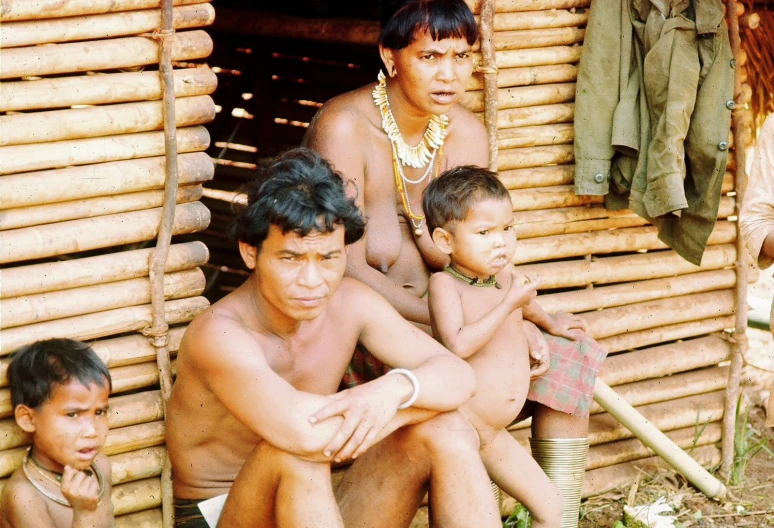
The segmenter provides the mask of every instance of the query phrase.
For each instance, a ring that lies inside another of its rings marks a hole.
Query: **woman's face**
[[[429,32],[425,31],[418,35],[414,42],[407,47],[399,50],[383,49],[382,52],[388,72],[394,68],[395,73],[393,80],[400,88],[402,98],[419,112],[430,114],[447,114],[463,93],[473,70],[471,47],[464,38],[451,38],[440,40],[433,40]]]

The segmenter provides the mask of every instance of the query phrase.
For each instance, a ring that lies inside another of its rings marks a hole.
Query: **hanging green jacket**
[[[578,74],[575,122],[575,189],[577,195],[605,195],[608,209],[628,208],[657,226],[660,238],[688,261],[699,264],[716,219],[727,156],[731,113],[733,108],[734,68],[721,0],[593,0]]]

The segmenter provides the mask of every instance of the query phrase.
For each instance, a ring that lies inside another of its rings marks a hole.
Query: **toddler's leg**
[[[559,491],[529,454],[506,430],[501,430],[485,445],[481,448],[481,458],[491,478],[500,488],[523,504],[531,512],[533,528],[559,528],[561,523],[563,499]]]

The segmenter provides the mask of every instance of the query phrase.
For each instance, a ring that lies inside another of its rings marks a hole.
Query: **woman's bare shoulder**
[[[374,112],[370,111],[374,107],[370,93],[371,86],[366,86],[337,96],[325,102],[315,116],[309,128],[308,136],[314,137],[321,134],[348,135],[355,131],[359,131],[368,126],[372,122]]]

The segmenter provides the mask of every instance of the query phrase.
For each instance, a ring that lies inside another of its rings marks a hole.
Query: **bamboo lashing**
[[[0,298],[8,298],[74,288],[141,277],[148,275],[148,259],[151,249],[142,249],[91,257],[0,269],[0,282],[3,286],[0,292]],[[207,247],[199,241],[172,245],[165,269],[166,273],[199,267],[207,262],[209,255]]]
[[[662,326],[600,339],[599,343],[608,350],[609,354],[661,343],[724,331],[734,326],[735,317],[731,315],[726,316],[714,317],[683,323],[679,323]]]
[[[168,344],[168,334],[169,326],[165,316],[164,304],[165,298],[164,269],[174,230],[177,188],[179,179],[177,161],[176,111],[172,63],[173,55],[174,18],[172,0],[164,0],[162,7],[158,56],[160,79],[162,87],[164,142],[166,161],[165,196],[155,249],[150,257],[149,276],[151,286],[152,324],[149,328],[143,329],[143,335],[149,337],[156,351],[160,387],[166,416],[166,405],[171,395],[173,381]],[[161,485],[163,524],[164,528],[173,528],[175,519],[171,461],[166,455],[161,478]]]
[[[146,191],[142,192],[57,203],[10,209],[0,210],[0,230],[7,230],[49,224],[65,221],[129,212],[151,208],[160,207],[163,201],[163,191]],[[197,201],[202,197],[202,187],[198,185],[179,188],[176,198],[178,203],[187,203]]]
[[[498,71],[494,46],[493,27],[494,20],[495,0],[482,0],[480,26],[481,35],[480,40],[483,59],[481,67],[476,69],[484,75],[484,121],[487,132],[488,144],[488,161],[490,170],[496,170],[498,163],[497,129],[498,97],[498,87],[497,83]]]
[[[35,20],[85,15],[159,8],[162,0],[37,0],[33,1],[27,0],[2,0],[0,11],[0,21],[5,22],[23,20]],[[174,5],[200,4],[209,0],[173,0]]]
[[[68,140],[47,144],[35,144],[0,147],[0,158],[4,161],[0,167],[0,174],[6,174],[104,162],[163,155],[163,140],[164,136],[162,132],[139,132],[141,133]],[[179,152],[199,152],[207,149],[210,141],[209,132],[202,126],[194,126],[181,129],[177,132]]]
[[[0,308],[0,328],[8,328],[91,313],[105,311],[126,306],[142,305],[151,302],[151,288],[146,278],[137,278],[109,283],[5,299]],[[203,292],[206,281],[203,273],[199,267],[189,270],[181,271],[163,275],[163,298],[167,300],[198,296]]]
[[[10,79],[28,76],[36,76],[132,67],[158,63],[156,44],[148,37],[126,37],[121,38],[75,43],[56,44],[18,48],[12,48],[3,51],[3,68],[0,72],[0,79]],[[192,60],[207,57],[212,51],[213,42],[206,32],[201,30],[192,30],[175,36],[173,60]]]
[[[61,202],[81,200],[97,197],[162,189],[164,181],[163,171],[164,157],[151,157],[110,162],[83,166],[0,176],[0,210]],[[214,166],[211,158],[204,152],[194,152],[179,155],[180,184],[185,185],[202,183],[213,178]]]
[[[32,80],[5,82],[0,85],[0,111],[38,110],[76,105],[91,105],[129,102],[161,99],[161,94],[157,72],[101,73],[96,75],[63,77]],[[174,74],[175,93],[177,97],[187,97],[214,93],[217,84],[217,76],[208,67],[198,67],[176,70]]]
[[[138,331],[150,326],[152,317],[150,305],[123,308],[18,327],[3,331],[3,339],[0,343],[0,355],[6,355],[20,347],[38,340],[53,337],[63,337],[87,341],[120,333]],[[209,303],[203,296],[169,301],[164,304],[167,324],[177,324],[190,321],[197,315],[209,307]]]
[[[725,476],[727,483],[731,476],[731,470],[735,454],[736,416],[737,412],[743,359],[747,346],[746,328],[747,324],[747,253],[739,224],[737,221],[736,228],[737,259],[734,264],[737,275],[736,300],[736,318],[733,336],[734,342],[726,394],[723,429],[721,473]],[[741,81],[736,69],[734,79],[734,99],[738,102],[732,113],[732,126],[734,139],[737,146],[733,151],[736,164],[736,192],[737,212],[741,210],[743,198],[747,188],[747,177],[745,169],[744,127],[739,115],[743,105],[740,100],[741,92]],[[742,64],[737,5],[737,0],[726,0],[727,12],[726,18],[731,48],[739,68]]]
[[[157,9],[117,13],[20,22],[3,22],[3,31],[0,35],[0,46],[4,49],[50,43],[104,39],[150,32],[159,27],[161,11]],[[214,21],[215,15],[214,7],[207,3],[179,7],[174,9],[174,27],[179,30],[210,25]]]
[[[589,335],[597,339],[664,325],[727,315],[735,313],[734,290],[719,290],[721,291],[699,293],[644,302],[633,305],[609,308],[583,314]]]
[[[0,116],[0,146],[50,142],[158,130],[163,128],[162,106],[160,102],[150,101],[85,108],[8,115]],[[183,127],[204,124],[213,120],[216,113],[214,101],[207,95],[175,99],[177,125]]]
[[[158,220],[161,214],[160,207],[148,210],[114,214],[88,219],[74,220],[41,226],[37,226],[7,231],[3,233],[3,244],[0,248],[0,264],[42,258],[76,252],[144,241],[156,237],[158,230]],[[199,202],[182,204],[176,211],[174,229],[175,234],[191,233],[204,229],[209,224],[210,216],[209,210]]]

